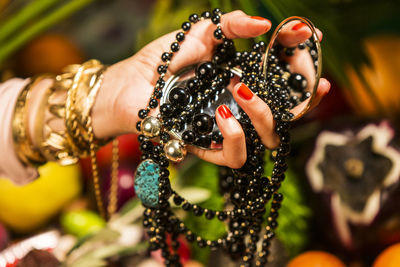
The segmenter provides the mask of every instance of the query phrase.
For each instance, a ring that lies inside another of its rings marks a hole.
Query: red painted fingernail
[[[222,105],[217,108],[217,109],[222,118],[226,119],[232,116],[232,114],[229,108],[225,105]]]
[[[238,95],[242,98],[246,100],[250,100],[253,96],[254,95],[252,91],[243,83],[242,83],[237,91]]]
[[[267,19],[259,16],[250,16],[250,18],[257,20],[263,21],[267,21],[271,23],[270,20]]]
[[[295,31],[300,29],[304,27],[305,25],[306,27],[306,24],[302,22],[300,22],[298,23],[292,27],[292,30],[296,30]]]

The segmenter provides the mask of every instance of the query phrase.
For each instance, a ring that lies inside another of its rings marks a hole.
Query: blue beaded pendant
[[[158,205],[159,197],[159,192],[158,188],[160,172],[160,166],[152,160],[144,160],[138,165],[135,176],[134,187],[136,193],[139,198],[145,206],[151,207],[155,207]]]

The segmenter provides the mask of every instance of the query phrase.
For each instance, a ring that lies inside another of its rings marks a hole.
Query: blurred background
[[[60,73],[64,66],[94,58],[110,65],[132,55],[149,42],[179,27],[192,14],[219,7],[226,12],[239,8],[250,15],[262,16],[271,20],[274,29],[284,18],[294,15],[308,17],[322,32],[323,75],[333,84],[331,90],[318,107],[293,125],[292,134],[293,146],[287,178],[281,190],[285,196],[271,258],[271,266],[284,266],[291,261],[290,267],[313,266],[311,262],[320,261],[325,266],[341,266],[338,260],[351,267],[366,267],[400,266],[400,150],[399,145],[400,83],[400,3],[395,0],[382,1],[362,0],[203,0],[195,1],[173,0],[62,0],[0,0],[0,82],[15,77],[30,77],[44,73]],[[140,220],[142,208],[133,190],[134,173],[140,157],[136,135],[120,136],[119,213],[113,222],[106,223],[95,211],[90,161],[84,159],[76,166],[61,167],[51,163],[40,168],[41,178],[25,187],[17,187],[4,179],[0,179],[0,266],[56,266],[60,261],[66,266],[160,266],[160,254],[147,252],[146,239]],[[182,164],[170,167],[173,186],[191,201],[213,209],[223,208],[223,199],[219,192],[218,167],[190,157]],[[228,262],[220,251],[212,252],[182,239],[180,252],[184,266],[220,266]],[[225,234],[225,227],[221,223],[187,215],[185,222],[194,230],[207,238],[217,239]],[[110,183],[111,146],[107,145],[98,152],[104,198],[106,201]],[[242,40],[236,43],[238,50],[250,49],[253,40]],[[302,264],[291,259],[303,255]],[[259,38],[268,41],[268,35]]]

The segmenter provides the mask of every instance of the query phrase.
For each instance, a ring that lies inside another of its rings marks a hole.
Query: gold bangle
[[[14,114],[12,122],[12,129],[14,145],[15,150],[20,160],[26,165],[39,166],[45,163],[46,159],[42,155],[38,149],[33,146],[31,138],[29,135],[27,123],[27,109],[28,103],[30,96],[31,89],[41,81],[46,78],[46,76],[42,76],[35,79],[28,83],[21,92],[18,97],[15,105]]]
[[[68,92],[65,108],[65,123],[68,137],[70,142],[73,145],[75,152],[82,156],[88,156],[90,153],[90,146],[94,144],[96,149],[108,142],[112,139],[103,139],[105,140],[94,139],[93,142],[89,136],[89,127],[91,124],[91,110],[100,87],[103,79],[103,72],[105,71],[106,67],[96,60],[90,60],[81,65],[76,72],[70,89]]]

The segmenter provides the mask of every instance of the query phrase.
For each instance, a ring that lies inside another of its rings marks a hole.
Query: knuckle
[[[236,158],[227,164],[228,168],[229,167],[233,169],[237,169],[242,167],[246,161],[247,158],[245,153],[242,153],[237,155],[239,157],[234,157]]]

